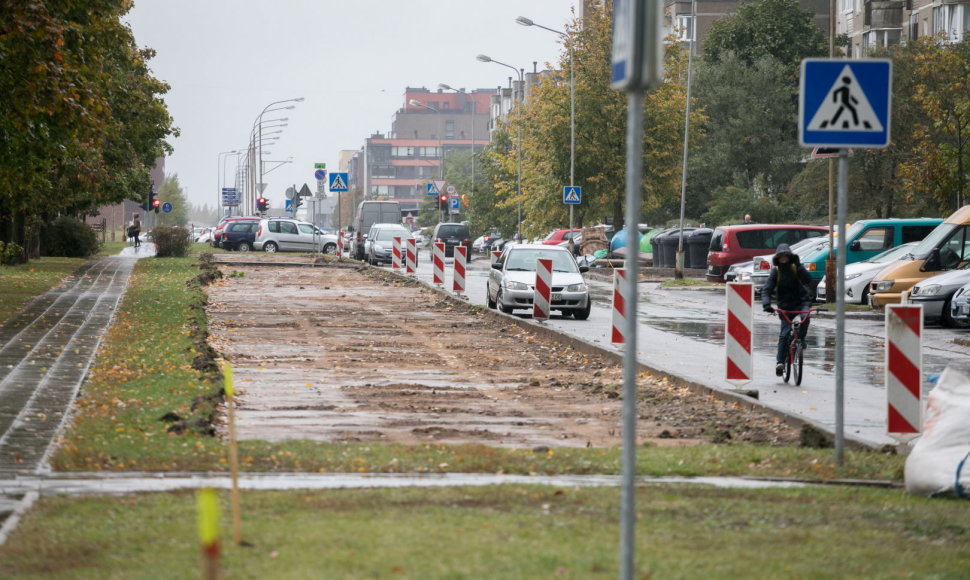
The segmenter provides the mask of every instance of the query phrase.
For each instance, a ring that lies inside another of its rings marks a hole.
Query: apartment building
[[[943,37],[950,42],[961,42],[970,36],[970,1],[946,0],[837,0],[837,33],[847,35],[849,42],[847,56],[855,58],[866,56],[871,50],[899,44],[906,41],[928,36]]]
[[[404,96],[404,105],[394,113],[391,129],[388,133],[376,132],[366,139],[364,146],[350,158],[347,165],[349,185],[356,202],[366,199],[394,200],[400,203],[404,218],[409,212],[415,217],[426,192],[428,181],[443,179],[448,154],[453,151],[465,149],[479,150],[489,143],[489,120],[490,102],[497,89],[478,89],[468,92],[463,89],[430,91],[426,88],[407,87]]]

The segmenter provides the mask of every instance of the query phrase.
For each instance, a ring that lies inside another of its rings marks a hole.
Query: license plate
[[[551,296],[551,301],[555,302],[563,300],[562,299],[562,294],[560,293],[552,293]]]

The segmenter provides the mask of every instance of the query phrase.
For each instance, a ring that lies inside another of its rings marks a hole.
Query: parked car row
[[[291,251],[335,253],[337,246],[337,236],[326,233],[311,223],[289,218],[263,218],[255,216],[236,216],[225,218],[213,229],[211,242],[213,246],[235,251]]]

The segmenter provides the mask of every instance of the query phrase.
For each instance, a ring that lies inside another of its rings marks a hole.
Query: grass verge
[[[666,280],[660,283],[660,287],[711,287],[713,288],[725,286],[722,284],[710,282],[703,279],[685,277],[678,279],[675,278]]]
[[[501,486],[271,492],[247,492],[242,496],[245,548],[231,544],[227,492],[222,492],[223,570],[225,577],[282,578],[617,578],[619,497],[617,488],[560,488],[547,486],[505,485]],[[648,485],[637,490],[636,578],[963,578],[970,567],[970,525],[963,502],[912,497],[901,491],[841,487],[755,490],[723,489],[692,485]],[[194,494],[183,492],[75,499],[50,497],[39,502],[0,552],[5,578],[190,578],[199,572]]]
[[[187,283],[200,277],[197,258],[139,260],[113,326],[106,336],[77,406],[77,414],[51,461],[55,469],[70,471],[108,470],[191,471],[222,471],[228,467],[224,442],[211,436],[222,378],[212,363],[213,353],[206,343],[205,291],[197,282]],[[251,471],[360,472],[445,472],[614,474],[620,471],[619,449],[560,449],[520,450],[474,445],[400,445],[316,442],[292,440],[272,443],[246,440],[239,448],[243,469]],[[658,475],[755,475],[767,477],[901,479],[901,457],[871,452],[848,452],[844,467],[836,468],[831,450],[739,445],[709,445],[685,448],[643,447],[638,454],[638,473]]]
[[[83,258],[46,257],[33,260],[25,264],[13,266],[0,266],[0,322],[5,321],[35,297],[40,295],[57,286],[80,266],[85,262]]]

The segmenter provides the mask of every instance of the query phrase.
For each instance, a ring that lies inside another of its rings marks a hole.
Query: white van
[[[359,204],[353,219],[351,242],[349,250],[352,257],[359,260],[365,260],[365,241],[371,226],[377,223],[402,223],[402,214],[399,202],[385,201],[364,201]]]

